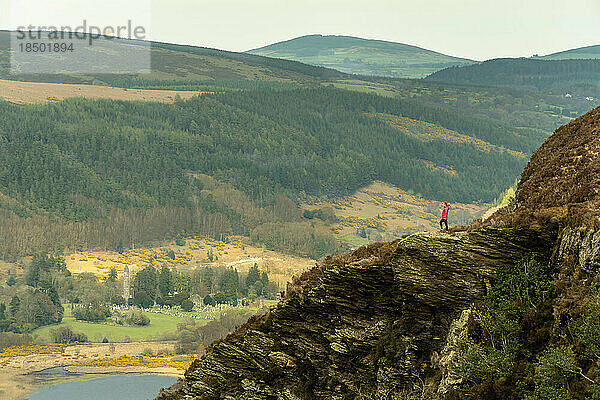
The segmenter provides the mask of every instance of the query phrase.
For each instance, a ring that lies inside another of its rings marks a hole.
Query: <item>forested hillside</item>
[[[520,59],[496,59],[473,65],[461,67],[452,67],[436,72],[425,79],[451,83],[477,85],[526,87],[538,89],[547,89],[577,84],[600,85],[600,60],[546,60],[518,58]]]
[[[3,221],[1,230],[6,248],[18,237],[13,230],[27,225],[44,226],[47,216],[57,216],[61,222],[60,228],[46,225],[46,230],[86,232],[76,239],[76,243],[115,246],[119,240],[145,241],[188,233],[228,233],[247,234],[261,224],[286,220],[288,213],[276,215],[273,206],[281,194],[293,199],[310,196],[336,196],[348,194],[374,180],[382,180],[430,197],[457,201],[490,200],[512,183],[525,161],[502,147],[528,152],[534,144],[518,138],[508,129],[485,120],[456,115],[441,108],[426,107],[414,102],[328,88],[276,91],[231,92],[167,104],[74,99],[42,106],[22,106],[0,103],[0,154],[4,161],[0,168],[0,200]],[[368,113],[382,113],[426,120],[500,146],[491,152],[469,143],[455,143],[442,140],[425,141],[417,137],[399,134],[396,128]],[[202,173],[233,185],[245,199],[232,203],[231,196],[215,200],[205,180],[195,178]],[[427,165],[450,166],[457,174],[448,175],[442,168],[428,168]],[[156,226],[141,233],[139,226]],[[66,238],[63,246],[73,246]]]
[[[248,53],[289,60],[294,60],[309,64],[322,66],[353,74],[387,76],[399,78],[422,78],[438,70],[455,65],[468,65],[474,63],[471,60],[450,56],[418,47],[405,44],[379,40],[362,39],[357,37],[329,35],[307,35],[249,51]]]

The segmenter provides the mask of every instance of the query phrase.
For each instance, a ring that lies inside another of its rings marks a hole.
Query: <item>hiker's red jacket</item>
[[[442,219],[448,219],[448,213],[450,206],[447,206],[443,208],[442,215]]]

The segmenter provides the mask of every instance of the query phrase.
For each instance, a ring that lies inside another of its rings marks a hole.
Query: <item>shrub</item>
[[[546,350],[539,356],[539,360],[536,366],[537,374],[537,379],[540,384],[544,386],[565,386],[570,379],[581,371],[577,364],[572,350],[566,348],[559,347],[555,348],[550,348]]]
[[[50,334],[53,342],[56,343],[66,344],[76,342],[86,342],[89,340],[85,334],[77,332],[74,332],[70,326],[63,326],[56,329],[51,329]]]
[[[77,320],[81,320],[91,322],[100,322],[104,321],[111,316],[111,312],[107,307],[103,306],[87,306],[85,307],[80,307],[73,310],[73,315]]]
[[[506,383],[528,380],[529,388],[534,388],[534,393],[528,393],[545,399],[553,393],[560,397],[564,391],[560,385],[544,395],[540,390],[547,382],[532,382],[530,377],[524,377],[524,364],[533,367],[531,352],[541,351],[532,346],[553,322],[552,313],[547,312],[553,286],[548,267],[528,258],[511,267],[501,267],[497,269],[497,280],[482,303],[473,308],[468,328],[460,344],[460,350],[452,368],[455,373],[463,379],[462,389],[481,397],[488,389],[502,392],[508,399],[520,392],[520,399],[528,395],[527,389],[517,389],[515,383]],[[547,376],[560,354],[554,353],[544,353],[537,366],[540,377]],[[570,357],[565,356],[560,359],[565,366]]]
[[[141,290],[135,292],[135,294],[133,299],[133,303],[138,306],[142,308],[149,308],[153,306],[154,305],[154,301],[145,291]]]
[[[217,304],[213,297],[210,296],[210,294],[208,294],[204,297],[203,301],[204,305],[209,305],[214,306]]]
[[[111,300],[112,304],[117,305],[125,305],[126,303],[125,299],[120,295],[115,295]]]
[[[150,324],[150,319],[140,311],[141,312],[132,312],[128,317],[126,321],[128,325],[145,326],[146,326]]]
[[[8,332],[0,332],[0,349],[7,347],[16,346],[20,346],[27,345],[33,342],[33,338],[28,334],[24,334]]]
[[[549,275],[548,266],[538,263],[534,258],[529,258],[523,260],[513,267],[500,267],[497,272],[498,276],[497,282],[493,286],[487,299],[491,306],[498,309],[522,311],[532,308],[537,304],[548,298],[552,288],[552,281]]]
[[[214,301],[218,304],[225,304],[227,301],[227,296],[222,292],[217,292],[214,296]]]
[[[190,299],[186,299],[181,303],[181,307],[184,311],[189,312],[193,310],[194,304]]]
[[[157,356],[171,356],[173,355],[173,351],[167,348],[163,348],[165,349],[161,349],[156,352]]]

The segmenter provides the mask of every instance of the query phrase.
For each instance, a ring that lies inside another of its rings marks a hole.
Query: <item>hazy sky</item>
[[[178,43],[183,43],[236,51],[242,51],[306,34],[340,34],[407,43],[452,55],[480,60],[499,57],[530,56],[535,53],[544,54],[571,48],[600,44],[600,0],[370,0],[366,1],[348,0],[141,0],[106,0],[99,2],[84,0],[0,0],[0,28],[13,29],[19,24],[45,24],[77,23],[85,19],[97,25],[111,25],[123,23],[129,19],[147,26],[150,39]]]

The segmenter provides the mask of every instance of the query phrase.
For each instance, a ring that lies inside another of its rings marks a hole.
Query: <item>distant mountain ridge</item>
[[[427,77],[427,79],[447,83],[492,86],[506,86],[541,90],[561,87],[566,88],[574,85],[595,86],[600,86],[600,59],[573,59],[551,60],[524,58],[506,58],[504,59],[495,59],[472,65],[460,67],[452,67],[437,72]]]
[[[546,60],[554,60],[577,59],[596,59],[600,58],[600,45],[593,45],[589,46],[583,47],[557,52],[545,56],[537,57],[533,57],[536,58]]]
[[[193,81],[197,82],[219,80],[241,81],[284,82],[311,83],[324,79],[337,79],[344,78],[346,74],[334,70],[316,66],[303,64],[292,60],[276,59],[255,55],[194,46],[151,41],[118,39],[106,40],[100,38],[94,42],[94,49],[82,46],[79,60],[83,60],[81,67],[85,69],[86,64],[95,60],[90,54],[105,51],[125,57],[141,46],[145,49],[150,44],[152,70],[151,74],[112,74],[108,65],[105,73],[89,74],[65,74],[61,75],[45,74],[23,74],[15,75],[11,73],[10,56],[10,44],[12,31],[0,30],[0,79],[19,80],[41,82],[86,84],[90,83],[114,86],[126,86],[124,80],[130,81],[143,76],[146,85],[151,79],[156,86],[161,81],[173,81],[179,85]]]
[[[247,51],[247,53],[298,61],[308,64],[321,66],[336,69],[343,72],[364,75],[375,75],[399,78],[422,78],[434,72],[452,66],[473,64],[475,61],[447,55],[415,46],[399,43],[380,40],[365,39],[351,36],[325,35],[316,34],[303,36]]]

